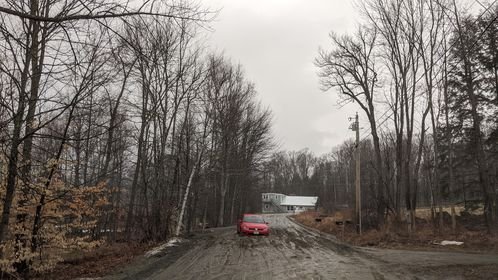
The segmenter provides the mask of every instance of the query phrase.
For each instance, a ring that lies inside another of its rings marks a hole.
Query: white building
[[[315,210],[318,197],[314,196],[288,196],[283,194],[275,193],[262,193],[262,213],[294,213],[301,212],[307,210]]]

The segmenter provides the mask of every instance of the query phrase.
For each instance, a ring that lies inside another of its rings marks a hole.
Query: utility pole
[[[360,177],[360,149],[359,118],[358,113],[356,113],[354,121],[351,125],[351,129],[356,132],[356,143],[355,147],[356,151],[355,157],[356,156],[355,188],[356,200],[356,206],[355,213],[357,225],[357,232],[361,235],[362,231],[361,212],[361,200]]]

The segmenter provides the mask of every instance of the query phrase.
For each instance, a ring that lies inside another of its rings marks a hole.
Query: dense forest
[[[470,14],[469,2],[431,0],[419,1],[373,0],[361,2],[358,7],[362,15],[355,33],[340,35],[331,33],[331,45],[321,49],[315,61],[324,90],[334,90],[346,102],[358,104],[360,116],[365,122],[358,145],[350,140],[335,148],[327,155],[315,156],[307,149],[296,152],[282,152],[274,155],[268,169],[267,184],[277,191],[306,195],[319,195],[321,207],[329,211],[355,206],[355,155],[358,148],[361,156],[362,217],[368,226],[379,227],[388,222],[408,223],[409,232],[416,229],[415,208],[422,207],[430,208],[435,226],[444,226],[442,207],[482,208],[488,233],[497,227],[498,201],[498,9],[496,2],[481,6],[477,14]],[[479,3],[472,1],[470,5]]]
[[[358,0],[358,10],[362,13],[355,32],[342,35],[331,33],[331,45],[320,50],[315,61],[322,87],[357,105],[363,125],[359,145],[350,139],[324,155],[315,155],[308,149],[292,152],[278,150],[271,133],[272,113],[259,99],[253,83],[247,79],[242,67],[225,55],[211,51],[205,43],[205,36],[216,14],[205,7],[185,1],[148,1],[135,5],[119,0],[0,0],[0,272],[22,274],[51,269],[61,258],[61,250],[90,249],[103,243],[162,241],[200,228],[231,225],[241,213],[260,211],[261,192],[269,191],[300,195],[318,195],[320,207],[327,212],[354,206],[355,152],[360,150],[363,217],[367,226],[378,227],[391,222],[409,221],[409,230],[416,230],[415,208],[430,206],[434,221],[442,206],[473,205],[482,206],[488,232],[496,229],[498,208],[498,8],[496,3],[469,2],[481,8],[453,0]]]
[[[252,190],[258,183],[262,164],[273,144],[270,132],[271,112],[258,102],[254,86],[245,76],[242,68],[223,55],[211,52],[202,40],[214,14],[205,8],[182,1],[165,4],[161,1],[145,1],[143,6],[134,7],[125,1],[90,0],[80,1],[36,0],[26,1],[2,0],[0,4],[0,180],[1,213],[0,234],[0,269],[3,273],[49,270],[60,258],[59,250],[74,248],[90,248],[104,242],[164,240],[202,225],[221,226],[233,223],[240,212],[261,207],[249,197],[259,195]]]

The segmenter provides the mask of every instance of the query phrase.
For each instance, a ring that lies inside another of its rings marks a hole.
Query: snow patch
[[[445,240],[441,242],[440,245],[444,246],[449,245],[462,245],[463,243],[464,242],[454,241],[449,241]]]
[[[157,247],[156,247],[145,253],[145,257],[148,258],[155,256],[165,251],[168,247],[172,247],[177,246],[178,242],[179,243],[183,241],[179,238],[172,238],[167,242]]]
[[[463,244],[465,242],[453,241],[444,240],[440,242],[435,241],[431,244],[438,245],[446,246],[449,245],[456,245],[458,246]]]

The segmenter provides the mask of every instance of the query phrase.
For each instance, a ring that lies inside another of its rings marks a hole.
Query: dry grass
[[[425,207],[423,208],[417,208],[416,211],[416,216],[419,218],[429,220],[431,217],[431,208],[429,207]],[[454,207],[456,215],[460,216],[462,212],[466,211],[465,207],[463,205],[459,205]],[[468,212],[473,215],[482,215],[483,213],[483,209],[482,207],[470,212],[467,208],[467,212]],[[449,206],[444,206],[446,207],[442,207],[443,212],[451,213],[451,207]],[[437,211],[440,209],[436,209]]]
[[[86,277],[91,278],[104,276],[118,267],[131,262],[136,256],[141,255],[152,247],[154,246],[154,244],[132,243],[115,243],[113,244],[105,245],[89,252],[80,251],[76,252],[74,251],[67,254],[66,255],[63,262],[59,263],[52,271],[39,275],[35,275],[32,279],[51,279],[55,280],[68,279],[75,279],[81,277],[85,278]]]
[[[409,249],[453,250],[462,251],[491,252],[498,252],[498,233],[486,234],[485,227],[479,226],[481,216],[471,216],[474,218],[465,220],[460,219],[457,229],[454,233],[450,227],[450,223],[447,222],[448,227],[440,231],[436,230],[431,223],[426,222],[419,222],[415,231],[409,235],[406,224],[398,225],[392,225],[380,230],[374,229],[366,229],[361,236],[357,234],[354,225],[348,223],[344,227],[335,223],[351,216],[351,212],[341,213],[335,213],[332,215],[324,215],[317,212],[313,212],[307,211],[294,216],[295,220],[305,225],[334,235],[341,240],[357,246],[372,246],[384,248]],[[465,242],[460,246],[443,246],[437,244],[443,240],[452,240]],[[462,223],[473,223],[468,225],[472,230],[467,229],[466,224]]]

